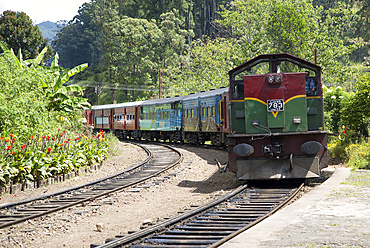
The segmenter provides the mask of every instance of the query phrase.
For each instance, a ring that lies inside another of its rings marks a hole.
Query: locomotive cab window
[[[235,82],[233,83],[232,92],[233,99],[239,100],[244,99],[244,85],[243,81],[238,81],[240,82]]]

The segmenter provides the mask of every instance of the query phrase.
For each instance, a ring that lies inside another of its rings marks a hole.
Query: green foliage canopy
[[[8,47],[12,49],[18,57],[20,49],[22,52],[22,56],[25,58],[32,58],[37,56],[41,52],[44,47],[48,47],[50,52],[46,54],[45,60],[52,56],[52,51],[49,46],[47,39],[44,39],[38,27],[33,25],[32,21],[26,13],[22,12],[4,11],[0,16],[0,41],[4,42]]]

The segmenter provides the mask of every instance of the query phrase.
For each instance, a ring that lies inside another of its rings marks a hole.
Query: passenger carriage
[[[227,87],[219,89],[193,94],[186,96],[183,100],[183,125],[184,139],[189,142],[195,144],[203,143],[206,141],[211,141],[215,145],[221,145],[225,144],[226,137],[224,131],[223,125],[225,118],[222,111],[227,109],[221,104],[226,102],[226,96],[229,90]]]
[[[117,104],[113,106],[114,125],[113,127],[115,134],[118,137],[131,139],[129,138],[136,138],[134,139],[140,138],[139,131],[139,106],[145,101],[138,101],[134,102],[129,102],[125,103]]]
[[[143,138],[146,140],[159,140],[182,141],[181,131],[182,125],[182,100],[184,96],[176,97],[159,99],[151,100],[146,101],[140,105],[140,109],[139,126],[142,139]]]
[[[110,104],[106,105],[98,105],[91,107],[94,112],[94,129],[96,130],[100,130],[109,131],[113,129],[114,129],[113,124],[113,118],[114,110],[113,112],[114,106],[117,104]]]

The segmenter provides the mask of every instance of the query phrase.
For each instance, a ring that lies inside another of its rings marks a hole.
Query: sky
[[[34,24],[38,24],[44,21],[48,21],[55,22],[62,20],[66,20],[68,21],[72,20],[74,16],[78,14],[78,10],[81,5],[86,2],[90,2],[90,0],[0,0],[0,14],[2,14],[4,10],[9,10],[19,12],[25,12],[32,20]]]

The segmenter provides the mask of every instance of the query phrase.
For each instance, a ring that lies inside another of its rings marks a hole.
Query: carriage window
[[[198,112],[196,108],[194,108],[193,111],[193,117],[196,118],[198,116]]]
[[[212,117],[211,111],[210,107],[207,107],[207,115],[208,117]]]
[[[216,114],[215,106],[212,106],[211,109],[211,116],[215,116]]]
[[[206,109],[204,106],[202,109],[202,117],[206,117]]]

